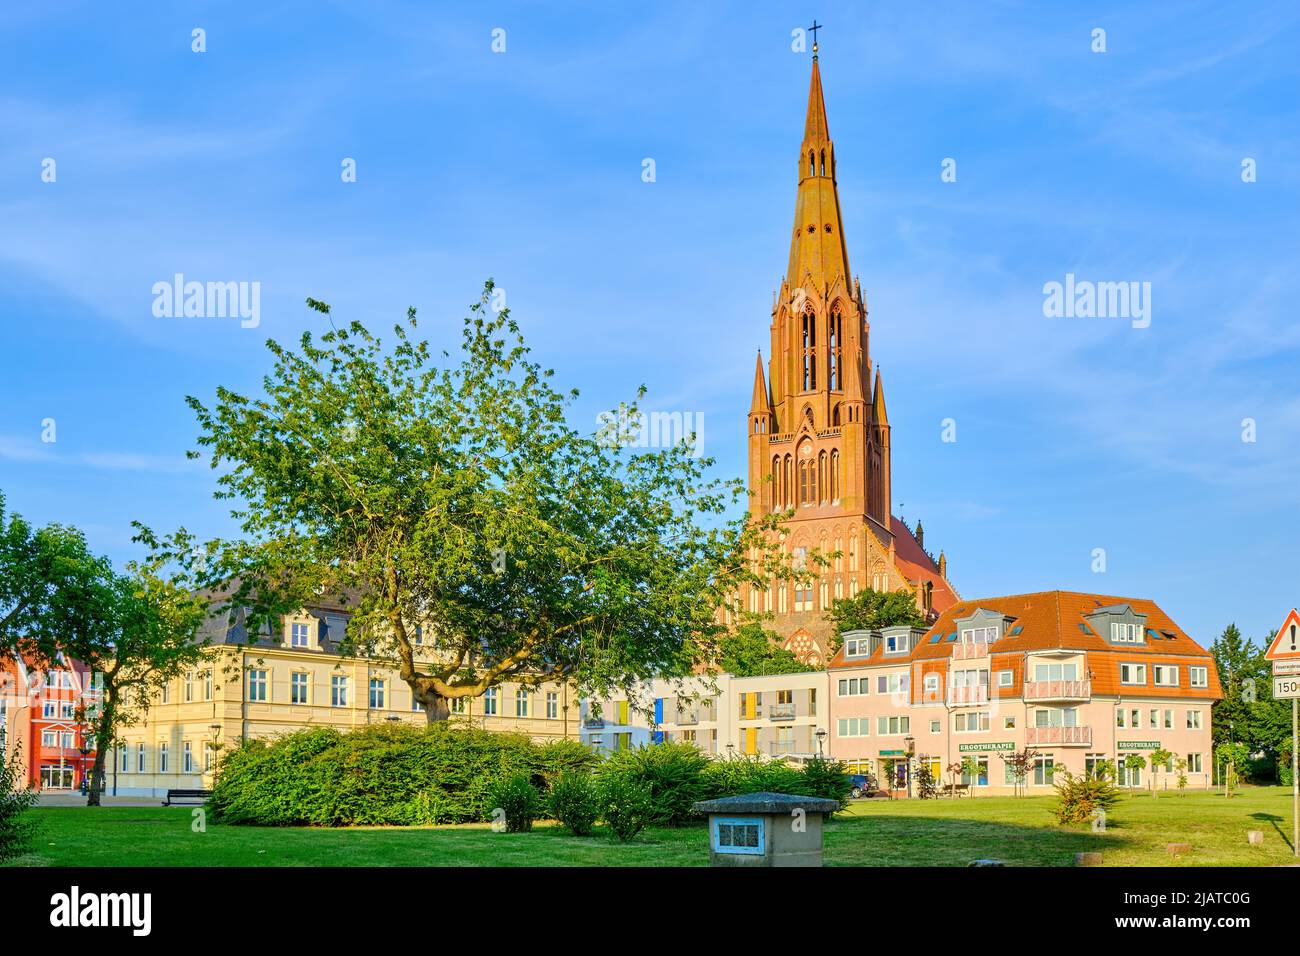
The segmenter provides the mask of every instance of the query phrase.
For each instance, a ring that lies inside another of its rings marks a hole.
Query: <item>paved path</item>
[[[43,793],[39,795],[38,807],[85,807],[87,797],[78,793],[69,794],[65,793]],[[106,795],[101,797],[101,803],[105,806],[138,807],[161,807],[162,797],[126,796],[110,796]]]

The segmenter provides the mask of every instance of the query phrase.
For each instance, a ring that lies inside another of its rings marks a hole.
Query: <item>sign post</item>
[[[1291,699],[1292,703],[1293,856],[1300,857],[1300,752],[1300,687],[1300,676],[1295,676],[1300,658],[1300,613],[1293,607],[1264,655],[1272,663],[1274,678],[1273,699]]]

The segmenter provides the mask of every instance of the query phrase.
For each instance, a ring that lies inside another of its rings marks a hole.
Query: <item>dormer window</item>
[[[859,639],[850,639],[845,641],[845,657],[861,657],[870,655],[870,642],[868,638],[861,638]]]
[[[306,623],[291,623],[290,642],[290,646],[296,648],[306,648],[310,646],[310,638],[309,625]]]
[[[1138,624],[1115,621],[1111,623],[1111,642],[1116,643],[1138,644],[1143,642],[1143,627]]]
[[[904,634],[900,635],[887,635],[884,639],[885,653],[890,654],[906,653],[910,648],[910,643],[909,639],[910,635]]]
[[[965,644],[992,643],[999,638],[999,630],[995,625],[983,627],[963,628],[960,633],[961,642]]]

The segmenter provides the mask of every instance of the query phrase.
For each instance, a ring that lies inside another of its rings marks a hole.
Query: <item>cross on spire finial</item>
[[[812,51],[815,59],[818,53],[817,32],[823,25],[818,24],[814,17],[814,23],[808,28],[813,36],[813,42]]]

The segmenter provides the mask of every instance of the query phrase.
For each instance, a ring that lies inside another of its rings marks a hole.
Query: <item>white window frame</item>
[[[1195,688],[1204,688],[1208,687],[1208,667],[1204,666],[1189,666],[1189,686]]]
[[[1120,684],[1127,686],[1147,686],[1147,665],[1143,663],[1120,662]],[[1126,679],[1125,674],[1127,670],[1132,677],[1131,669],[1136,669],[1140,676],[1139,680]]]
[[[331,707],[344,708],[348,707],[348,679],[347,675],[333,674],[331,677]]]
[[[1176,665],[1164,664],[1153,664],[1153,676],[1154,686],[1163,687],[1179,687],[1179,667]],[[1167,679],[1172,673],[1172,680]]]

